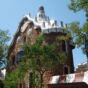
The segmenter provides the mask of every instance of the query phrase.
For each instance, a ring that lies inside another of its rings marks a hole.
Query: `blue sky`
[[[70,0],[1,0],[0,3],[0,28],[4,30],[7,30],[8,29],[11,36],[12,38],[15,33],[17,29],[17,27],[22,17],[26,14],[27,14],[31,13],[31,17],[32,16],[34,17],[36,14],[39,6],[43,5],[45,8],[46,14],[51,18],[56,19],[59,23],[59,21],[63,21],[65,23],[69,23],[73,21],[80,21],[80,22],[82,25],[85,21],[85,16],[83,11],[77,12],[79,13],[74,13],[68,9],[68,4]],[[85,54],[84,56],[81,50],[82,49],[75,49],[73,50],[74,58],[75,66],[77,66],[77,64],[87,61],[86,60]]]

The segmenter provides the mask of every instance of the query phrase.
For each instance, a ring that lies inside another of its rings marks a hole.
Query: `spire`
[[[37,20],[40,21],[44,21],[46,18],[44,8],[43,6],[40,6],[37,13]]]
[[[44,8],[43,6],[40,6],[38,10],[39,12],[44,13],[45,13]]]

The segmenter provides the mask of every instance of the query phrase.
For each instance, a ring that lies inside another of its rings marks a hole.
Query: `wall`
[[[48,85],[48,88],[88,88],[88,85],[84,83],[80,83],[82,82],[78,83],[72,83],[66,84],[68,83],[60,84],[52,85]]]

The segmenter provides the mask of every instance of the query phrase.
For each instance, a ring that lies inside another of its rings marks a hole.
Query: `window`
[[[66,64],[64,67],[64,74],[68,74],[69,72],[68,66]]]
[[[62,44],[62,51],[65,51],[66,53],[66,49],[65,42],[63,39]]]
[[[21,59],[24,55],[24,51],[22,50],[21,50],[17,53],[16,58],[16,63],[19,63]]]

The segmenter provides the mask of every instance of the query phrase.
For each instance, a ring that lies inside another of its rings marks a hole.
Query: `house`
[[[59,63],[57,67],[54,68],[52,72],[48,72],[44,77],[44,83],[46,83],[51,79],[49,78],[53,75],[59,75],[72,73],[74,72],[74,68],[73,57],[72,51],[75,47],[73,42],[71,38],[69,38],[66,42],[65,40],[61,41],[62,42],[56,40],[58,36],[59,37],[63,36],[65,37],[67,33],[67,31],[65,31],[66,27],[66,26],[62,21],[58,23],[57,21],[49,18],[45,13],[44,7],[42,6],[40,6],[38,10],[37,14],[33,19],[32,16],[29,14],[24,16],[21,20],[18,26],[17,31],[15,34],[9,49],[8,53],[9,63],[10,61],[9,66],[9,70],[11,71],[15,69],[16,69],[17,65],[19,62],[21,58],[24,53],[22,47],[22,45],[26,42],[31,43],[29,44],[34,44],[37,37],[42,33],[45,35],[46,35],[46,43],[49,44],[55,43],[57,48],[57,52],[61,51],[60,50],[65,52],[67,56],[67,58],[66,63],[60,65]]]

